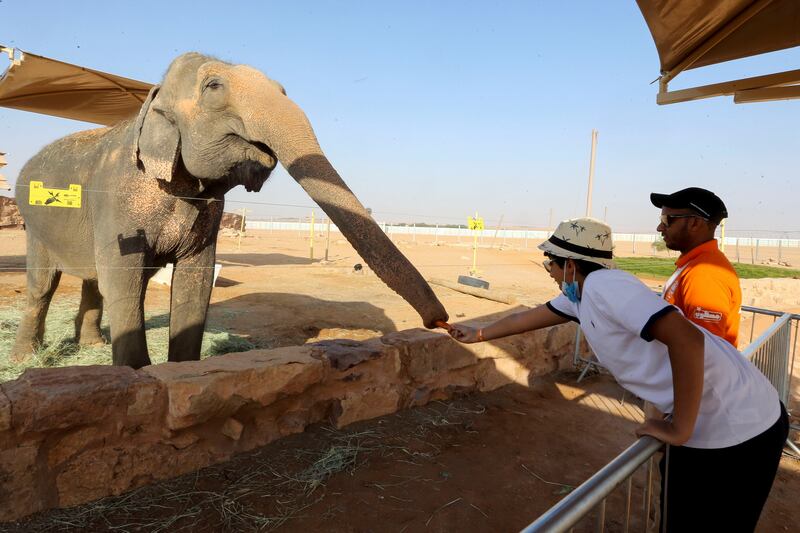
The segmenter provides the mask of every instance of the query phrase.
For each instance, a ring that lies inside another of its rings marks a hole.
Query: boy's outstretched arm
[[[463,343],[472,343],[494,339],[565,323],[569,320],[553,312],[546,305],[542,305],[531,309],[510,315],[482,328],[475,328],[464,325],[453,325],[450,335],[455,339]]]

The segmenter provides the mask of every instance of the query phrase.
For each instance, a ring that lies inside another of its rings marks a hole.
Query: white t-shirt
[[[673,409],[673,388],[670,362],[666,345],[652,338],[649,327],[664,314],[681,311],[664,301],[632,275],[624,271],[604,269],[590,273],[584,281],[580,303],[574,304],[561,295],[547,303],[549,309],[566,318],[577,321],[599,361],[623,387],[643,399],[652,402],[661,412],[670,413]],[[703,393],[694,432],[684,446],[696,448],[724,448],[744,442],[770,428],[780,416],[778,393],[762,373],[726,341],[699,327],[705,338]]]

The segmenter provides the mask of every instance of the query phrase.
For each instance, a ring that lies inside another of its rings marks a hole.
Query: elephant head
[[[249,190],[258,190],[279,161],[310,196],[325,212],[376,274],[391,288],[412,305],[422,318],[426,327],[434,327],[436,320],[447,321],[447,314],[429,286],[419,273],[386,236],[341,178],[322,152],[310,123],[301,109],[287,97],[284,87],[250,66],[229,64],[194,52],[177,57],[170,66],[161,85],[153,88],[135,124],[137,166],[148,176],[167,181],[184,171],[206,187],[227,183],[226,189],[241,183]]]

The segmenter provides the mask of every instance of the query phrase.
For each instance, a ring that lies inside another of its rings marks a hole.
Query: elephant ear
[[[168,112],[159,105],[158,98],[160,86],[156,85],[151,89],[146,100],[142,106],[134,126],[134,134],[136,138],[135,149],[136,166],[148,176],[170,182],[175,173],[180,152],[180,133],[176,123],[170,117]]]

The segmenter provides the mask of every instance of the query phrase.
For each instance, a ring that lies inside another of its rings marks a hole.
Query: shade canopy
[[[722,95],[734,95],[734,101],[741,102],[796,98],[800,97],[800,70],[796,70],[677,91],[668,91],[668,84],[675,76],[686,70],[800,46],[800,0],[636,0],[653,37],[659,55],[661,75],[658,103],[664,104]]]
[[[0,79],[0,106],[104,125],[112,125],[137,114],[152,85],[147,83],[107,73],[0,46],[0,51],[7,52],[12,63]]]

